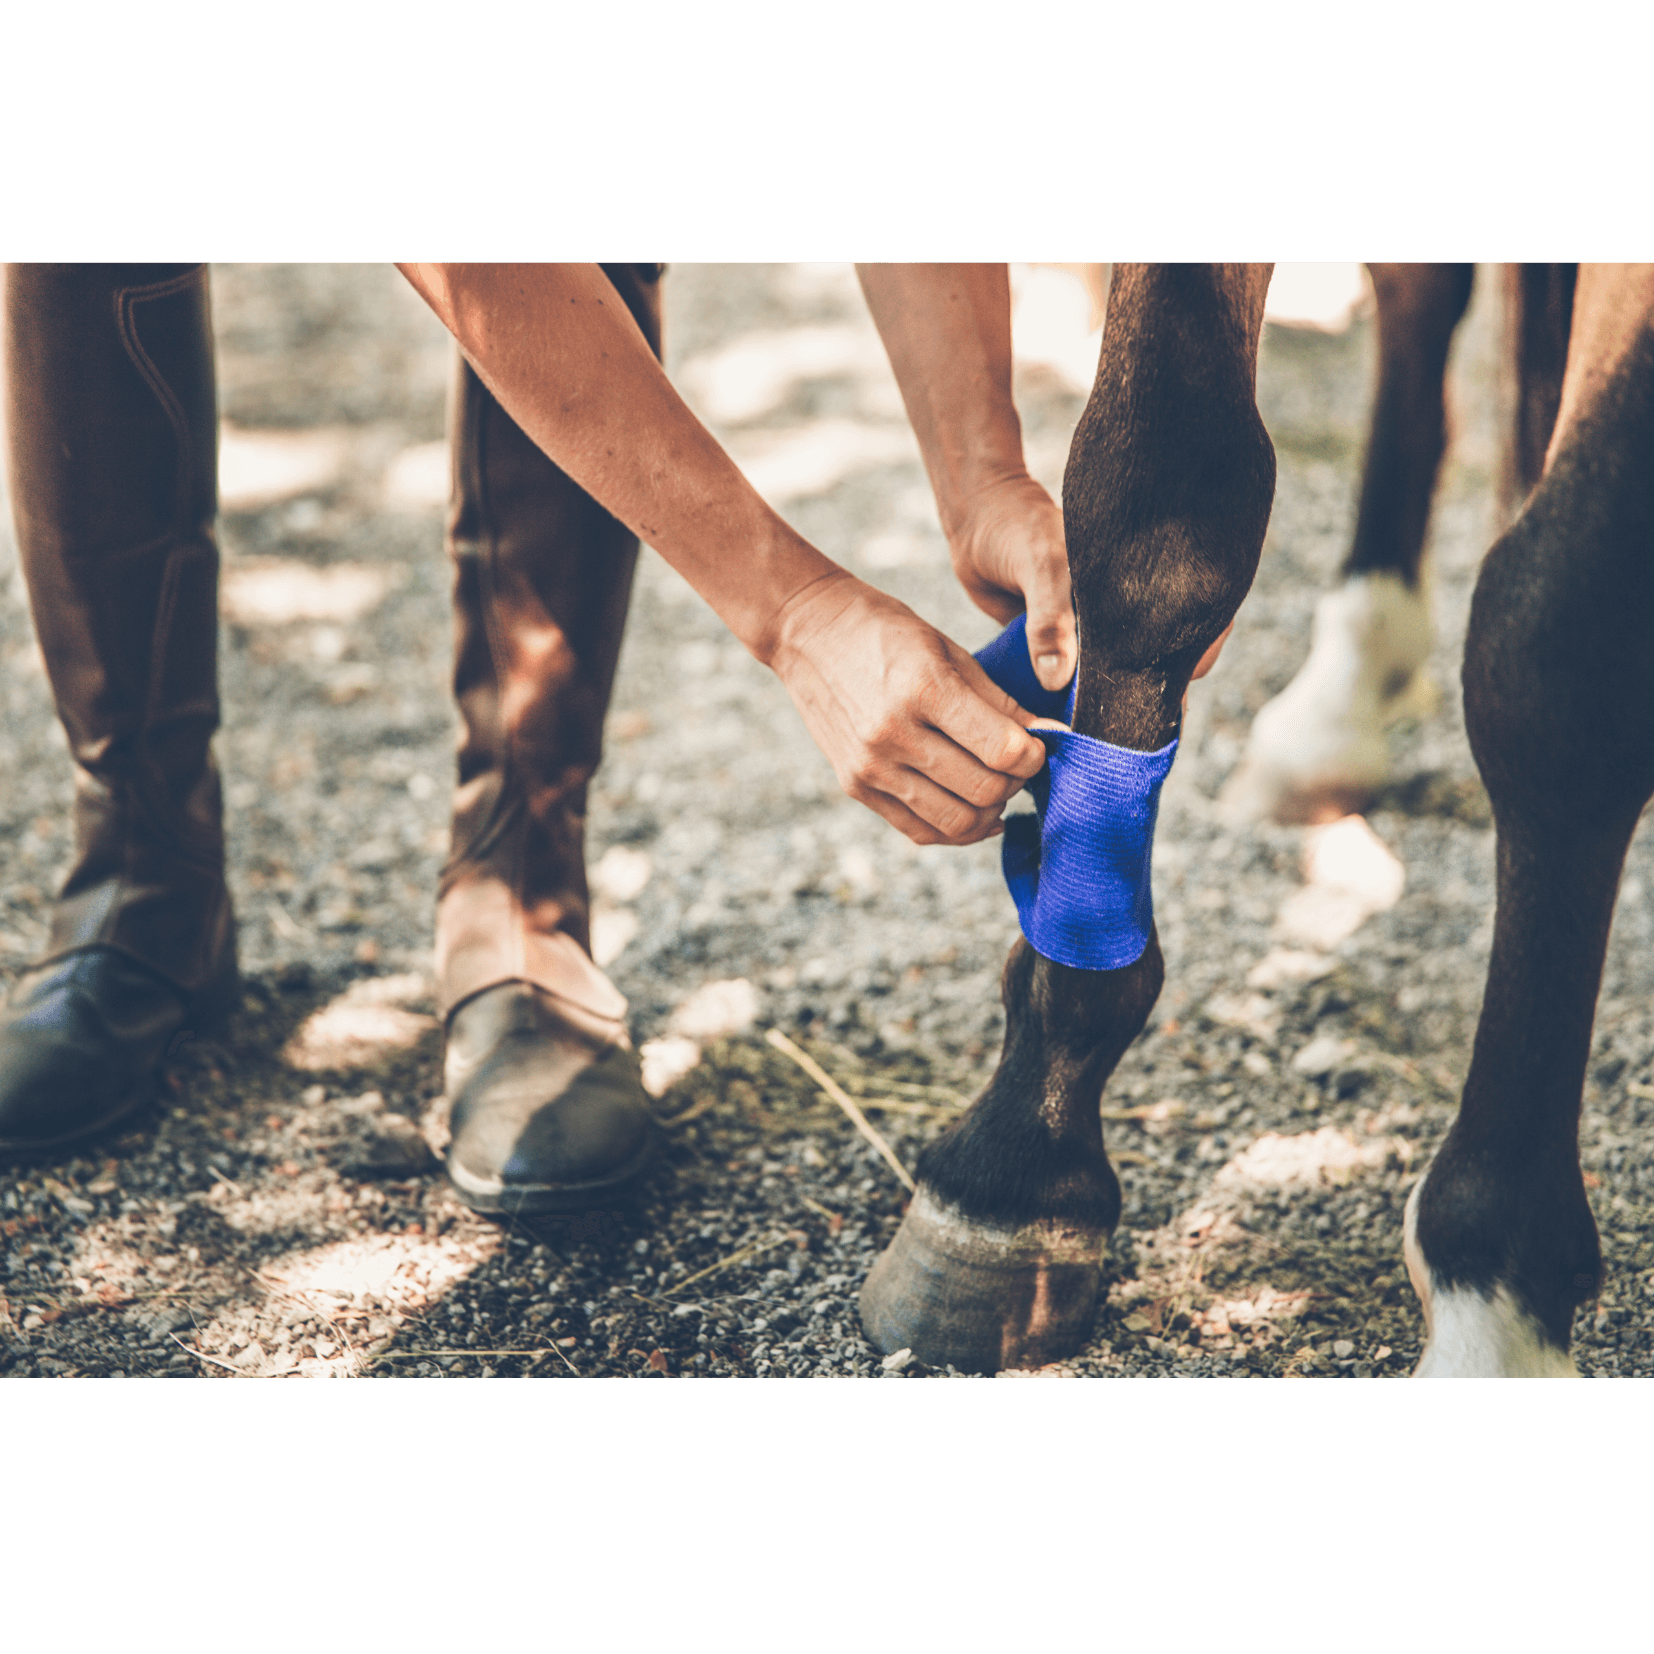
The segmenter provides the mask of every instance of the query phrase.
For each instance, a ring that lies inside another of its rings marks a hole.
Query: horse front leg
[[[1274,454],[1255,407],[1255,368],[1268,266],[1116,266],[1097,380],[1074,438],[1064,482],[1065,528],[1081,645],[1073,730],[1131,754],[1161,753],[1178,736],[1187,684],[1233,619],[1255,573],[1274,490]],[[1137,955],[1110,968],[1087,968],[1050,958],[1019,940],[1004,968],[1007,1033],[996,1073],[979,1099],[918,1162],[919,1186],[901,1227],[864,1286],[860,1305],[868,1336],[887,1353],[906,1347],[926,1363],[981,1371],[1060,1360],[1083,1344],[1094,1313],[1104,1247],[1121,1211],[1121,1190],[1104,1148],[1099,1105],[1106,1080],[1151,1013],[1165,973],[1151,922]],[[1099,929],[1118,916],[1099,911]]]

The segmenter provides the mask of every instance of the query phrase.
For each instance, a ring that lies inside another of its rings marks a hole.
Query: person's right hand
[[[898,601],[841,570],[813,582],[789,599],[778,622],[778,642],[770,659],[847,795],[867,806],[917,844],[970,844],[1000,833],[1002,807],[1045,763],[1045,747],[1025,730],[1033,718],[992,682],[975,659]]]

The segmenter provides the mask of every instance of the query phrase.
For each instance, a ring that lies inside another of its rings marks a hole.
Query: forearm
[[[856,266],[862,289],[890,359],[931,480],[944,532],[952,539],[961,530],[973,501],[983,490],[1026,474],[1020,423],[1013,403],[1009,278],[1005,264],[868,264]]]
[[[484,383],[518,424],[562,469],[681,573],[756,657],[767,664],[774,654],[781,619],[792,599],[839,568],[787,526],[759,495],[678,396],[628,312],[596,265],[404,265],[398,267],[453,334]]]

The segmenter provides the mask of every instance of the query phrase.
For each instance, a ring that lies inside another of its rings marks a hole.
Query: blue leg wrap
[[[1085,970],[1116,970],[1136,962],[1146,947],[1152,923],[1150,861],[1160,790],[1176,753],[1177,740],[1151,754],[1123,748],[1069,731],[1034,730],[1049,752],[1047,765],[1028,785],[1037,814],[1006,819],[1001,862],[1027,940],[1044,958]],[[992,680],[1038,717],[1067,722],[1072,720],[1075,686],[1056,692],[1044,690],[1034,675],[1025,635],[1026,617],[1019,617],[975,657]]]

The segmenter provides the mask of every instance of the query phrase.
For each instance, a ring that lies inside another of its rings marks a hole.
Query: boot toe
[[[491,1212],[581,1211],[613,1198],[646,1170],[655,1150],[655,1129],[634,1052],[619,1044],[599,1046],[565,1026],[542,996],[527,984],[513,983],[489,991],[457,1012],[450,1028],[451,1101],[448,1170],[459,1197],[475,1210]]]
[[[185,1020],[184,1000],[161,978],[115,952],[90,952],[72,956],[31,973],[19,983],[11,1001],[0,1014],[0,1152],[21,1153],[54,1148],[101,1132],[141,1106],[151,1097],[169,1044]]]

